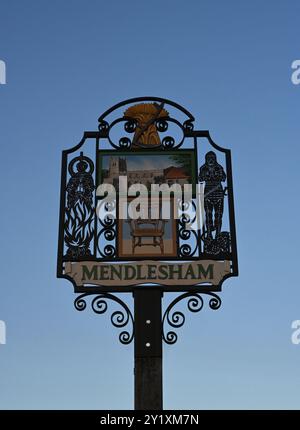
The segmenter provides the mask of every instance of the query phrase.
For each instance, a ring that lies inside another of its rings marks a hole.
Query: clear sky
[[[133,347],[118,344],[118,332],[110,324],[109,315],[97,316],[90,309],[80,313],[73,307],[74,293],[68,280],[56,279],[56,262],[61,151],[79,142],[84,130],[97,130],[97,117],[112,105],[127,98],[148,95],[164,97],[182,104],[196,117],[197,128],[210,130],[212,138],[220,145],[232,149],[240,276],[225,281],[221,309],[213,311],[207,307],[199,314],[188,315],[186,325],[180,330],[177,345],[164,347],[164,405],[165,409],[264,408],[300,408],[300,346],[291,343],[291,322],[300,318],[299,240],[299,180],[300,86],[291,84],[291,62],[300,58],[299,39],[300,3],[294,0],[252,1],[214,0],[91,1],[2,0],[0,8],[0,58],[7,64],[7,85],[0,85],[1,199],[1,272],[0,317],[7,325],[7,344],[0,346],[0,408],[129,409],[133,407]]]

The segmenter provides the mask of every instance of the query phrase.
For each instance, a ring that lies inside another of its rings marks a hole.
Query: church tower
[[[127,164],[126,157],[122,158],[120,158],[119,161],[119,171],[121,176],[127,176]]]
[[[109,177],[118,177],[119,175],[119,157],[115,157],[111,156],[109,160]]]

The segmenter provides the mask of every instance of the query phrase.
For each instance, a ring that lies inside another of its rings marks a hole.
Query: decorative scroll
[[[82,257],[91,256],[90,245],[93,235],[94,208],[93,205],[93,192],[95,188],[92,174],[94,170],[94,165],[91,159],[85,156],[81,152],[80,156],[73,159],[69,164],[68,169],[71,177],[68,182],[66,190],[67,194],[67,207],[65,208],[64,239],[68,249],[67,250],[66,256],[75,259]]]
[[[179,245],[179,253],[180,257],[189,257],[198,256],[199,232],[197,228],[192,228],[193,223],[197,222],[197,208],[194,200],[184,201],[178,200],[178,207],[180,216],[178,221]]]
[[[108,302],[109,300],[119,305],[121,310],[113,311],[110,318],[113,326],[119,329],[129,326],[126,330],[122,330],[119,336],[119,340],[121,343],[126,345],[131,343],[134,337],[134,323],[133,316],[129,308],[122,300],[115,296],[111,294],[107,293],[101,293],[103,294],[98,294],[92,299],[91,303],[91,307],[94,312],[98,314],[104,314],[108,309]],[[75,299],[74,304],[75,308],[79,311],[85,310],[87,305],[86,298],[94,295],[87,293],[79,296]]]
[[[104,202],[100,200],[98,203],[97,212],[100,226],[100,230],[97,234],[97,251],[102,258],[112,258],[116,257],[116,248],[115,244],[116,238],[116,201],[114,200]],[[100,215],[100,210],[102,212]]]
[[[112,325],[119,329],[127,328],[119,333],[119,340],[122,344],[127,345],[131,343],[134,337],[134,319],[132,313],[127,304],[117,297],[109,293],[104,293],[95,295],[90,293],[80,294],[75,300],[74,305],[78,311],[82,311],[86,309],[87,305],[86,298],[93,297],[91,301],[91,307],[94,312],[98,314],[104,314],[108,309],[108,301],[111,301],[120,306],[120,309],[112,312],[110,317]],[[171,326],[172,328],[177,329],[183,326],[185,322],[185,316],[183,312],[174,309],[177,304],[183,300],[187,299],[187,309],[191,312],[196,313],[202,310],[204,303],[203,295],[209,296],[209,307],[214,310],[220,309],[221,304],[221,300],[219,296],[211,292],[203,292],[201,293],[189,292],[179,296],[171,302],[164,313],[162,323],[162,331],[163,341],[168,344],[173,344],[177,342],[178,337],[175,331],[167,329],[167,325]]]
[[[116,149],[122,150],[127,149],[153,149],[157,148],[166,149],[176,149],[182,146],[186,133],[193,132],[193,119],[186,120],[182,125],[177,119],[170,117],[168,112],[164,108],[164,102],[159,103],[143,103],[130,106],[124,113],[124,117],[115,119],[111,124],[101,118],[99,121],[99,131],[106,133],[111,146]],[[124,131],[128,134],[134,134],[133,138],[124,135],[119,138],[118,142],[113,141],[111,134],[113,127],[122,122],[124,123]],[[170,123],[176,124],[182,136],[180,140],[176,142],[176,138],[170,135],[161,137],[160,133],[166,133]]]
[[[175,344],[178,338],[176,331],[170,330],[166,327],[168,325],[175,329],[179,328],[183,326],[185,322],[185,317],[184,313],[180,311],[176,311],[174,308],[178,303],[187,298],[187,307],[189,311],[195,313],[201,311],[204,305],[204,300],[202,295],[206,295],[211,297],[209,301],[209,307],[214,310],[220,309],[221,304],[221,300],[219,296],[214,293],[210,292],[205,292],[199,293],[193,292],[189,292],[179,296],[171,302],[164,313],[163,318],[162,324],[163,332],[163,338],[164,342],[168,344]]]

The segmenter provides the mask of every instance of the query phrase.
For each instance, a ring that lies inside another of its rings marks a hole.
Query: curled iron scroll
[[[132,314],[129,308],[126,303],[125,303],[115,295],[108,293],[104,293],[95,295],[91,302],[91,307],[94,312],[98,314],[104,314],[108,309],[108,301],[112,301],[120,306],[120,309],[112,312],[110,319],[113,326],[120,329],[126,327],[126,329],[121,331],[119,335],[119,339],[121,343],[126,345],[131,343],[133,339],[134,335],[134,322]],[[74,305],[77,310],[81,311],[85,310],[87,305],[86,300],[89,296],[93,296],[93,294],[88,293],[84,293],[77,297],[74,302]]]
[[[173,329],[169,330],[169,326],[175,329],[179,328],[183,326],[185,322],[185,316],[183,312],[175,309],[174,308],[178,303],[187,298],[187,307],[189,311],[195,313],[201,311],[204,305],[204,300],[202,295],[210,296],[209,303],[209,307],[214,310],[220,309],[221,303],[221,298],[214,293],[210,292],[203,292],[199,293],[193,292],[189,292],[184,294],[183,294],[173,300],[168,306],[164,313],[162,323],[162,328],[163,338],[164,342],[168,344],[175,344],[178,338],[177,334]]]

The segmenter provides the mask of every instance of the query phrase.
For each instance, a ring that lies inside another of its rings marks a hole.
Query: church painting
[[[127,186],[129,187],[134,184],[142,184],[146,186],[149,192],[152,184],[167,184],[171,187],[174,183],[182,186],[185,184],[195,184],[195,174],[196,168],[194,151],[181,151],[181,153],[170,151],[166,154],[161,152],[154,152],[143,151],[143,154],[131,152],[124,152],[116,154],[115,151],[101,151],[100,161],[99,184],[106,183],[114,185],[117,192],[119,188],[119,177],[123,176],[127,177]]]

